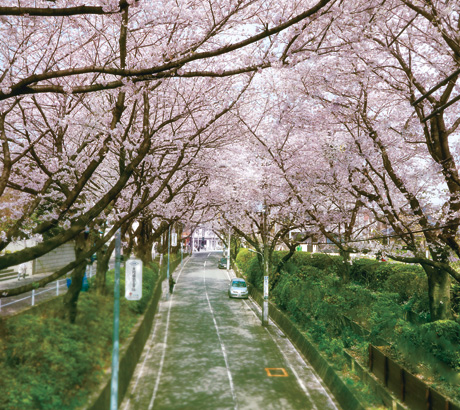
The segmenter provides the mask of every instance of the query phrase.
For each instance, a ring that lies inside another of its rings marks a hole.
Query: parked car
[[[225,257],[221,258],[218,264],[218,268],[221,269],[226,269],[227,267],[227,258],[223,258]]]
[[[243,298],[247,299],[248,297],[248,288],[246,283],[244,279],[238,278],[236,278],[231,280],[229,288],[228,293],[229,298]]]

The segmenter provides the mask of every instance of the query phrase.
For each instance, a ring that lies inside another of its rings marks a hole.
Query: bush
[[[403,309],[398,303],[399,296],[397,293],[383,292],[378,295],[372,307],[372,311],[369,318],[369,325],[371,329],[371,338],[377,337],[386,340],[391,339],[397,322],[403,317]]]
[[[353,262],[350,271],[351,280],[359,283],[373,290],[377,290],[382,289],[384,283],[388,278],[391,273],[393,264],[365,259],[358,259]]]
[[[400,297],[400,303],[406,302],[413,298],[420,299],[427,295],[428,289],[428,284],[424,270],[419,265],[395,264],[389,264],[390,270],[385,280],[382,284],[382,291],[393,292],[397,291]]]
[[[49,307],[34,310],[1,320],[0,374],[2,375],[0,397],[0,409],[5,410],[37,410],[74,409],[84,405],[90,393],[100,382],[104,374],[104,369],[110,365],[112,347],[113,305],[113,291],[107,296],[99,296],[92,292],[90,287],[90,291],[80,294],[76,324],[71,324],[59,318],[59,312],[52,310],[51,306],[63,306],[54,302]],[[144,267],[143,276],[143,298],[138,301],[127,301],[124,297],[124,273],[120,278],[120,343],[128,336],[139,315],[146,307],[158,278],[158,268],[154,266],[148,268]],[[107,284],[113,289],[113,271],[108,271],[107,276]],[[180,262],[180,258],[171,262],[171,272]]]
[[[260,265],[257,257],[254,257],[254,258],[248,261],[247,266],[246,272],[248,281],[256,287],[257,289],[262,290],[263,288],[263,277],[264,275]]]
[[[400,323],[397,329],[399,337],[396,344],[403,349],[407,349],[407,346],[411,346],[412,350],[418,349],[431,354],[439,360],[455,370],[460,370],[460,352],[458,348],[460,341],[460,324],[454,321],[448,320],[443,320],[425,324],[420,326],[410,325],[406,323]]]
[[[327,272],[336,273],[338,272],[343,262],[342,258],[338,256],[316,253],[313,254],[304,252],[296,252],[291,259],[294,264],[299,267],[306,266],[312,266],[316,268]]]
[[[7,321],[7,336],[2,359],[2,374],[9,374],[7,378],[2,377],[6,394],[2,394],[0,398],[0,408],[5,409],[41,409],[72,408],[83,403],[86,396],[81,392],[82,387],[97,382],[102,373],[104,362],[99,354],[100,348],[93,352],[90,347],[93,343],[91,334],[83,330],[81,326],[72,325],[62,320],[55,318],[44,319],[31,314],[24,314]],[[102,342],[106,347],[111,338]]]
[[[240,248],[237,255],[236,260],[235,260],[237,265],[243,272],[247,272],[249,264],[250,261],[255,258],[256,254],[254,252],[250,252],[248,249],[244,248]]]

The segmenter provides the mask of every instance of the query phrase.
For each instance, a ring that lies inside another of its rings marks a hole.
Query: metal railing
[[[55,295],[48,294],[47,297],[42,299],[49,299],[54,296],[59,296],[61,287],[68,288],[67,281],[69,278],[64,279],[59,279],[46,285],[46,287],[39,289],[35,289],[22,295],[19,299],[9,300],[7,303],[3,302],[2,304],[2,299],[0,299],[0,314],[3,308],[31,299],[30,306],[35,306],[36,299],[41,295],[45,294],[49,292],[55,292]],[[87,265],[85,274],[88,279],[92,278],[95,274],[95,270],[92,265]]]

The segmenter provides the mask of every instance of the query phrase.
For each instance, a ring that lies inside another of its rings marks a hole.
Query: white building
[[[193,251],[207,251],[222,250],[223,246],[221,241],[215,233],[210,229],[204,226],[199,226],[193,231],[191,240],[192,238]]]

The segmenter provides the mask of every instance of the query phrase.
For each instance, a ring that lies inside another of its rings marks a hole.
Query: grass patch
[[[71,324],[59,317],[62,304],[54,302],[15,316],[4,318],[0,322],[0,409],[5,410],[71,410],[85,405],[86,400],[102,381],[107,368],[111,365],[113,321],[113,293],[114,273],[112,269],[107,274],[107,296],[99,296],[91,289],[80,294],[76,324]],[[124,269],[120,271],[120,345],[128,336],[147,306],[160,275],[157,264],[143,270],[143,298],[138,301],[127,301],[124,297]],[[180,262],[180,257],[171,261],[171,272]]]

